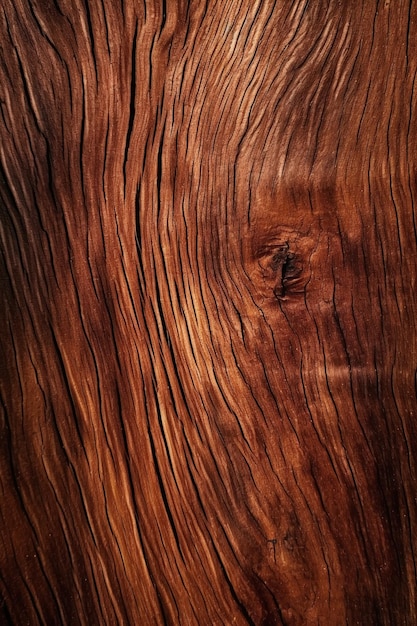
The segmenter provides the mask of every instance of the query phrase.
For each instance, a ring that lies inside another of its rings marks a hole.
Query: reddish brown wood
[[[1,493],[1,610],[4,624],[113,624],[391,626],[416,624],[416,278],[417,10],[413,1],[230,0],[198,1],[4,0],[1,10],[0,61],[0,183],[2,260]]]

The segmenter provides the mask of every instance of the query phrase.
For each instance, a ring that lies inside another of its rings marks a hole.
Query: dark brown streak
[[[58,49],[50,38],[48,34],[45,30],[38,16],[35,11],[32,0],[28,2],[29,9],[39,30],[41,33],[42,37],[46,40],[57,56],[61,63],[64,62]]]
[[[126,198],[127,175],[126,170],[131,139],[135,120],[136,108],[136,63],[137,48],[138,26],[138,19],[136,19],[132,44],[131,67],[130,97],[129,106],[129,119],[125,146],[123,167],[124,185],[124,197]]]
[[[217,559],[219,563],[224,576],[227,587],[228,587],[232,597],[235,601],[246,621],[249,626],[257,626],[252,620],[249,614],[246,609],[244,604],[239,598],[227,573],[225,566],[217,549],[215,543],[213,543],[213,548]],[[227,540],[227,536],[225,532],[226,541]]]
[[[96,82],[96,88],[97,90],[99,85],[98,72],[98,60],[96,54],[95,47],[95,43],[94,32],[91,18],[91,14],[89,6],[91,0],[84,0],[85,11],[87,20],[88,31],[89,35],[89,41],[92,57],[94,67]]]
[[[67,376],[65,364],[54,330],[51,324],[50,325],[51,336],[63,379],[67,396],[71,406],[74,418],[74,424],[76,432],[87,462],[88,464],[88,458],[83,443],[82,435],[79,426],[77,417],[79,412],[78,411],[72,395],[70,383]],[[60,432],[57,421],[55,421],[55,430],[60,440],[61,447],[65,452],[68,462],[70,463],[69,457],[66,451],[68,446],[65,444]]]
[[[172,533],[178,553],[184,563],[185,563],[184,557],[181,546],[180,541],[169,502],[158,459],[156,452],[156,447],[149,418],[147,418],[149,444],[150,444],[154,468],[160,490],[160,492]],[[160,412],[158,410],[158,422],[165,446],[167,445],[163,431],[162,420]],[[158,393],[153,382],[153,390],[155,394]],[[167,456],[168,452],[166,448]]]

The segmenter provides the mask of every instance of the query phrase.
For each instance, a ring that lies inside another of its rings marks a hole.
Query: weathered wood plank
[[[4,0],[1,12],[0,63],[0,172],[2,291],[1,573],[2,619],[9,624],[309,624],[414,625],[416,621],[416,184],[417,10],[412,0],[376,2],[170,1],[129,2]]]

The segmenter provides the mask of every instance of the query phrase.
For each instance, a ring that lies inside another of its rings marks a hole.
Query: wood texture
[[[416,625],[416,276],[417,8],[413,0],[293,0],[168,0],[3,0],[0,21],[0,178],[2,263],[1,506],[1,613],[4,624],[261,625]]]

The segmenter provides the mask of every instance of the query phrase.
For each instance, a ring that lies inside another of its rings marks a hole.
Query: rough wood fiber
[[[416,274],[417,8],[412,0],[385,1],[159,0],[2,0],[0,78],[2,295],[1,566],[2,617],[4,624],[283,625],[416,625]]]

